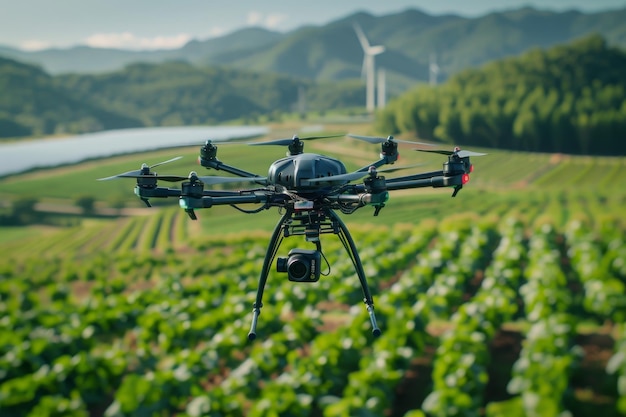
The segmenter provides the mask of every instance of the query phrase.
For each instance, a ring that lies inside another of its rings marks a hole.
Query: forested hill
[[[55,83],[54,78],[49,75],[39,68],[12,60],[0,57],[0,137],[16,137],[34,134],[45,134],[67,132],[81,132],[106,129],[132,127],[141,126],[140,122],[131,116],[109,111],[94,105],[90,102],[76,99],[71,93]]]
[[[300,92],[306,95],[307,108],[317,110],[361,105],[365,100],[365,92],[362,83],[358,80],[335,83],[321,83],[273,74],[261,74],[240,70],[194,66],[186,62],[168,62],[161,64],[133,64],[119,71],[96,75],[92,74],[51,76],[40,68],[0,57],[0,137],[13,137],[67,133],[79,133],[129,127],[223,123],[235,119],[245,118],[255,124],[260,116],[271,117],[294,110]]]
[[[591,154],[625,155],[626,148],[626,52],[609,46],[601,36],[593,35],[569,44],[545,50],[534,50],[521,56],[490,63],[479,69],[466,70],[453,77],[446,83],[436,87],[419,87],[399,97],[377,115],[377,126],[380,131],[389,133],[414,132],[422,138],[437,139],[454,144],[492,147],[517,150]]]
[[[203,124],[214,124],[235,119],[243,119],[247,122],[257,123],[260,116],[273,116],[296,110],[300,93],[305,94],[307,110],[319,110],[361,105],[365,100],[365,89],[359,80],[333,83],[319,83],[309,80],[302,80],[283,75],[253,72],[220,67],[197,66],[183,61],[174,61],[161,64],[131,64],[123,70],[100,75],[78,74],[64,75],[56,77],[57,83],[81,100],[94,100],[97,105],[108,110],[136,116],[147,126]]]

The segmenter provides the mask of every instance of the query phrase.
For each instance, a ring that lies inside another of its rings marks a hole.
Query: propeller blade
[[[421,163],[420,164],[416,164],[407,166],[403,166],[387,168],[382,170],[378,170],[378,173],[394,172],[396,171],[409,169],[426,165],[427,164]]]
[[[433,146],[432,144],[421,142],[396,139],[392,136],[388,136],[387,138],[356,135],[352,134],[348,134],[347,136],[360,140],[362,140],[374,144],[378,144],[383,143],[387,141],[394,141],[400,143],[415,144],[420,145]]]
[[[188,177],[172,175],[154,175],[160,180],[171,182],[175,182],[182,181],[188,179]]]
[[[154,168],[154,167],[169,163],[180,159],[182,158],[182,156],[178,156],[168,160],[151,165],[149,168]]]
[[[269,141],[261,142],[251,142],[247,144],[252,146],[263,145],[276,145],[287,146],[291,144],[297,140],[303,141],[308,140],[312,140],[330,138],[345,136],[344,134],[338,134],[334,135],[318,136],[313,136],[305,137],[301,138],[295,135],[291,138],[278,139]]]
[[[470,156],[482,156],[487,155],[486,153],[482,153],[464,150],[462,150],[456,153],[462,158]]]
[[[268,179],[265,177],[231,177],[209,176],[198,176],[197,179],[207,185],[212,185],[229,183],[244,182],[250,182],[265,181]]]
[[[146,177],[146,175],[142,175],[143,169],[149,169],[165,164],[178,160],[182,158],[182,156],[179,156],[165,161],[159,162],[150,166],[146,164],[142,164],[142,168],[138,170],[134,170],[119,174],[108,177],[98,179],[98,181],[102,181],[114,179],[119,178],[129,178]],[[178,181],[176,180],[169,180],[172,181]],[[168,181],[167,179],[164,180]]]
[[[115,179],[117,178],[130,177],[141,175],[141,170],[136,170],[132,171],[128,171],[128,172],[103,178],[96,179],[99,181],[105,181]]]
[[[247,144],[253,146],[268,145],[277,145],[286,146],[292,143],[294,139],[288,139],[284,138],[286,139],[270,140],[272,141],[262,142],[253,142]]]
[[[457,151],[437,150],[430,150],[416,149],[416,151],[427,152],[436,153],[446,155],[451,155],[456,153],[458,156],[462,158],[472,156],[481,156],[488,155],[485,153],[481,153],[472,151],[462,150]]]

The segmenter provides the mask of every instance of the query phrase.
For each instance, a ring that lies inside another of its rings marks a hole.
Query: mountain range
[[[584,13],[577,11],[554,12],[527,7],[470,18],[452,14],[430,15],[416,9],[378,16],[363,12],[357,12],[321,26],[306,26],[284,33],[258,28],[245,28],[220,37],[204,40],[192,40],[181,48],[172,50],[135,51],[78,46],[66,49],[49,49],[37,51],[26,51],[0,46],[0,55],[40,66],[51,75],[63,73],[100,73],[114,71],[136,62],[156,63],[174,60],[185,61],[198,65],[220,66],[274,73],[319,81],[333,81],[361,77],[363,53],[354,29],[354,24],[361,25],[371,44],[385,45],[386,51],[377,57],[376,66],[386,70],[388,89],[391,93],[399,93],[417,82],[429,80],[429,61],[434,55],[441,70],[440,80],[464,68],[480,66],[488,61],[519,54],[531,48],[545,48],[593,33],[601,34],[612,46],[626,47],[626,8],[594,13]]]

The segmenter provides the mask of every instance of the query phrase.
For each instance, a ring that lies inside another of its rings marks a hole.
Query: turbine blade
[[[369,43],[367,39],[367,38],[359,25],[355,23],[353,26],[354,28],[360,43],[364,51],[367,51],[370,47]]]

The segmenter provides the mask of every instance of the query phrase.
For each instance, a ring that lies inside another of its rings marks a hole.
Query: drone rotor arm
[[[392,181],[386,181],[387,190],[395,190],[430,187],[437,188],[460,185],[463,183],[463,175],[457,175],[450,177],[448,177],[441,175],[417,179],[415,178],[410,179],[408,178],[397,178]]]
[[[262,182],[267,183],[267,177],[231,177],[209,176],[198,176],[197,179],[207,185],[213,185],[230,183],[245,182]]]

